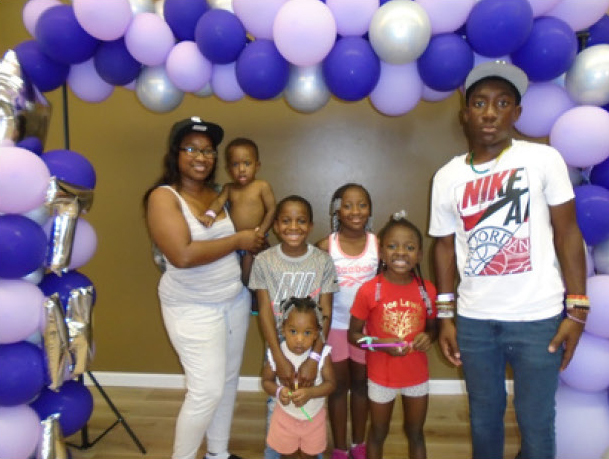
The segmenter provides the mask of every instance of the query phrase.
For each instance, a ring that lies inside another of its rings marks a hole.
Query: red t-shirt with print
[[[390,282],[381,274],[362,285],[358,291],[351,309],[351,315],[366,322],[366,331],[368,335],[380,338],[396,337],[406,341],[412,341],[415,336],[425,330],[427,315],[426,307],[419,291],[418,283],[414,280],[406,285],[398,285]],[[429,379],[427,356],[425,352],[411,350],[405,356],[395,357],[379,350],[366,352],[368,378],[379,385],[397,388],[412,386],[423,383]],[[435,318],[437,312],[435,307],[436,289],[432,283],[425,280],[424,283],[434,309],[430,318]],[[378,301],[375,296],[380,281],[380,295]]]

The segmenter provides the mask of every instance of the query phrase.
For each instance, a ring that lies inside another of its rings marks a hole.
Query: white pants
[[[232,302],[220,304],[193,304],[178,306],[161,306],[165,326],[172,344],[178,355],[185,374],[187,392],[177,420],[172,459],[194,459],[205,435],[207,439],[207,450],[212,453],[221,453],[227,451],[234,406],[249,318],[251,300],[249,291],[245,288]]]

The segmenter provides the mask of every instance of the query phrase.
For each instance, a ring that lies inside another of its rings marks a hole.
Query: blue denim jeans
[[[562,352],[549,353],[547,349],[562,319],[560,315],[549,319],[527,322],[512,322],[468,319],[461,316],[457,317],[457,337],[460,350],[469,402],[473,452],[473,459],[502,459],[504,450],[504,417],[506,405],[505,373],[507,363],[512,367],[514,378],[514,405],[521,436],[521,450],[518,457],[522,459],[555,459],[555,398]]]

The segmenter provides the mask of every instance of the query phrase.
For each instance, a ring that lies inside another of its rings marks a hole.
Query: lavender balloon
[[[167,76],[178,89],[185,92],[196,92],[200,90],[208,84],[211,78],[212,66],[211,62],[204,57],[200,52],[195,42],[191,41],[183,41],[174,46],[167,57],[166,68]]]
[[[413,109],[420,101],[423,89],[423,83],[418,73],[416,63],[413,62],[401,65],[392,65],[381,61],[380,76],[379,81],[369,96],[371,104],[382,114],[390,116],[397,116],[402,115]]]
[[[165,21],[154,13],[143,13],[136,15],[125,34],[125,43],[127,48],[133,57],[141,63],[148,66],[157,66],[164,63],[171,49],[175,43],[175,39],[169,27]]]
[[[573,357],[568,367],[560,373],[560,379],[569,386],[578,390],[590,392],[603,391],[609,388],[609,340],[597,337],[591,334],[584,332],[581,336]]]
[[[431,25],[431,31],[432,35],[444,33],[453,32],[460,28],[465,22],[475,3],[475,0],[461,0],[457,1],[451,0],[414,0],[419,3],[428,14]]]
[[[561,0],[556,6],[547,12],[546,15],[558,18],[570,25],[573,30],[578,31],[583,30],[597,22],[609,9],[609,0]]]
[[[103,6],[96,0],[73,0],[74,11],[76,18],[85,31],[97,39],[108,41],[115,40],[123,36],[132,19],[132,11],[128,0],[104,0]]]
[[[231,63],[222,65],[218,64],[214,64],[212,69],[211,86],[214,94],[220,99],[226,102],[234,102],[242,99],[245,95],[245,93],[238,83],[236,75],[236,63]]]
[[[561,115],[575,106],[575,105],[564,88],[552,82],[534,83],[530,84],[521,100],[522,114],[515,124],[516,129],[520,132],[530,137],[544,137],[549,135],[552,128],[556,121]]]
[[[233,0],[233,8],[235,14],[243,24],[247,31],[249,33],[256,38],[273,40],[273,24],[278,11],[287,0]]]
[[[111,96],[114,90],[114,86],[103,80],[97,72],[94,63],[94,57],[82,63],[72,65],[67,79],[67,83],[74,94],[80,99],[86,102],[93,103],[99,103]]]
[[[19,459],[29,459],[35,451],[40,437],[41,430],[40,419],[34,410],[27,405],[19,405],[12,407],[4,407],[0,406],[0,434],[0,457],[4,458]]]
[[[24,280],[12,280],[0,279],[0,316],[2,319],[0,322],[0,344],[5,344],[17,342],[25,339],[38,330],[41,317],[43,313],[43,306],[44,296],[41,290],[35,285]]]

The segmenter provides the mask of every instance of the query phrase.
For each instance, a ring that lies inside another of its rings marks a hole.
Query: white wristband
[[[205,216],[206,215],[214,219],[218,216],[217,215],[213,210],[209,209],[205,212]]]
[[[279,397],[281,390],[284,386],[280,385],[277,388],[275,396],[277,400],[278,398],[279,400]]]
[[[312,351],[311,351],[309,355],[309,358],[316,361],[316,362],[320,362],[321,358],[321,356],[319,353]]]

